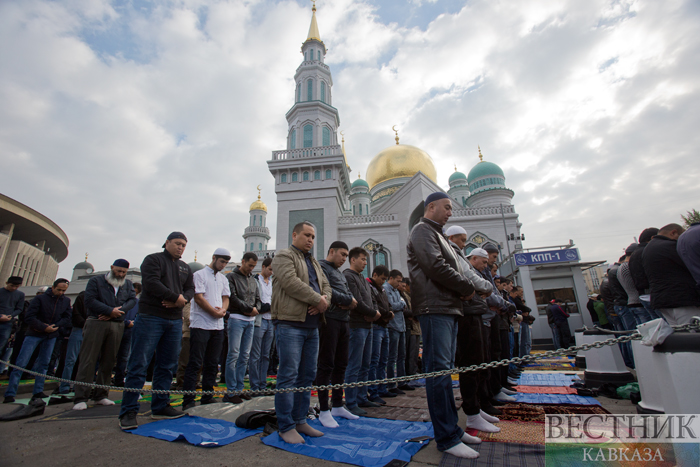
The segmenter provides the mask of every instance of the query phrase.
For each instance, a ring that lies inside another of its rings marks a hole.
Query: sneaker
[[[377,396],[378,397],[370,398],[369,400],[370,402],[381,405],[386,405],[387,403],[381,397]]]
[[[389,390],[390,393],[398,395],[405,395],[406,393],[400,389],[398,388],[393,388]]]
[[[359,407],[367,408],[368,407],[375,407],[373,408],[379,407],[382,405],[377,403],[367,400],[364,401],[360,401],[358,404]]]
[[[176,419],[186,415],[184,412],[174,409],[172,406],[168,405],[166,407],[158,412],[152,412],[151,418],[156,420],[165,419]]]
[[[13,403],[15,402],[15,398],[12,396],[6,396],[3,401],[3,403]]]
[[[243,399],[239,396],[229,396],[227,395],[222,398],[222,402],[225,403],[239,404],[243,402]]]
[[[123,430],[130,430],[138,428],[137,417],[137,411],[129,411],[119,419],[120,428]]]
[[[98,401],[95,401],[95,405],[108,406],[115,405],[115,402],[107,398],[105,398]]]
[[[182,409],[184,411],[195,407],[195,401],[191,401],[186,404],[183,404]]]
[[[367,412],[358,406],[354,406],[356,407],[346,409],[349,411],[349,412],[357,416],[362,416],[367,414]]]

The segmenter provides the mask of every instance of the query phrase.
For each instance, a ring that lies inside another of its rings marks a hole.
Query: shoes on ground
[[[137,411],[129,411],[119,419],[120,428],[123,430],[130,430],[138,428],[137,417]]]
[[[196,407],[194,406],[196,405],[194,401],[193,401],[186,404],[182,404],[184,405],[182,407],[183,411]]]
[[[245,400],[252,400],[252,396],[246,393],[242,394],[241,393],[240,397]]]
[[[226,403],[239,404],[243,402],[243,399],[239,396],[237,395],[233,396],[229,396],[227,395],[222,398],[222,402]]]
[[[45,394],[46,393],[41,392],[39,393],[37,393],[32,396],[31,400],[40,399],[44,399],[50,397]]]
[[[380,397],[390,398],[397,397],[397,394],[392,392],[387,392],[385,393],[381,393],[377,395]]]
[[[397,388],[404,391],[414,391],[415,389],[415,388],[409,385],[402,385]]]
[[[362,416],[367,414],[367,412],[358,406],[354,406],[356,407],[346,409],[348,410],[348,411],[357,416]]]
[[[165,408],[157,412],[152,412],[151,418],[156,420],[165,419],[176,419],[186,415],[184,412],[174,409],[172,406],[168,405]]]
[[[15,398],[12,396],[6,396],[3,401],[3,403],[13,403],[15,402]]]
[[[387,403],[381,397],[377,396],[378,397],[370,398],[369,401],[380,405],[386,405]]]
[[[360,401],[358,404],[359,407],[367,408],[370,407],[376,408],[381,406],[382,405],[377,403],[367,400],[363,401]]]
[[[200,400],[200,405],[206,405],[211,404],[217,402],[212,398],[210,399],[204,399]]]
[[[406,393],[400,389],[398,388],[393,388],[389,390],[389,392],[398,395],[405,395]]]

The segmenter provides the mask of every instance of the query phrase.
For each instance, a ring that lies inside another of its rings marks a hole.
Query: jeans
[[[372,353],[372,332],[371,328],[350,328],[348,364],[345,375],[345,382],[347,383],[367,381]],[[345,388],[345,394],[346,404],[349,409],[357,406],[359,402],[367,401],[367,387],[364,386],[360,388]]]
[[[638,325],[645,323],[652,320],[652,316],[646,309],[643,305],[642,307],[630,307],[637,324]]]
[[[549,323],[549,325],[552,331],[553,345],[554,343],[555,350],[558,349],[562,348],[561,346],[560,335],[558,326],[554,323]]]
[[[620,331],[636,329],[637,322],[631,309],[626,306],[621,306],[615,305],[614,309],[618,319],[614,326],[618,326]],[[631,368],[634,368],[634,361],[630,342],[619,344],[623,359],[626,365]]]
[[[141,389],[146,381],[146,376],[149,365],[155,353],[155,360],[152,385],[153,389],[169,391],[176,368],[182,337],[182,319],[171,320],[146,314],[140,313],[136,316],[132,330],[132,338],[131,355],[129,359],[125,387]],[[125,392],[121,404],[120,417],[131,411],[138,412],[140,405],[138,401],[139,393],[135,392]],[[154,415],[169,405],[170,397],[166,394],[153,394],[151,408]]]
[[[259,327],[255,327],[250,359],[249,368],[250,385],[252,390],[264,390],[267,386],[267,371],[269,366],[270,352],[273,340],[274,328],[272,321],[263,318]]]
[[[131,335],[133,327],[129,328],[125,328],[117,355],[116,360],[116,364],[114,370],[114,384],[117,386],[123,386],[126,375],[126,371],[131,348]]]
[[[531,331],[529,325],[521,325],[520,330],[520,356],[522,357],[530,354],[531,350]]]
[[[73,370],[79,354],[83,339],[83,329],[81,328],[74,327],[69,338],[65,364],[63,370],[61,378],[66,379],[72,379]],[[59,388],[59,393],[66,394],[70,392],[70,384],[68,383],[61,382]]]
[[[199,377],[199,371],[202,367],[202,391],[212,391],[216,382],[216,378],[218,371],[218,359],[220,355],[223,342],[224,330],[207,330],[195,328],[190,328],[189,357],[184,376],[183,390],[195,391]],[[183,406],[188,404],[194,401],[195,395],[185,395],[183,399]],[[201,402],[206,403],[212,401],[213,395],[202,396]]]
[[[11,335],[12,329],[12,320],[4,323],[0,323],[0,356],[4,355],[7,344]]]
[[[280,360],[277,378],[277,389],[297,387],[303,387],[312,385],[316,375],[319,344],[319,334],[318,329],[301,328],[286,324],[277,324],[276,343]],[[277,414],[279,432],[284,433],[294,429],[296,425],[306,424],[310,402],[310,391],[290,393],[276,393],[275,398],[275,410]]]
[[[388,329],[377,325],[373,325],[372,333],[373,337],[371,361],[369,369],[368,380],[382,379],[386,379],[386,372],[389,349]],[[388,392],[386,384],[374,385],[369,386],[369,398],[372,399]]]
[[[650,302],[642,299],[639,300],[651,318],[653,321],[653,319],[657,319],[663,317],[657,312],[658,311],[653,309]]]
[[[438,450],[444,451],[461,443],[461,438],[464,433],[458,424],[458,412],[455,405],[451,375],[426,379],[426,392],[429,411],[434,430]],[[436,314],[432,315],[423,314],[418,317],[421,326],[424,346],[423,355],[423,371],[432,372],[450,369],[450,364],[455,357],[458,327],[457,322],[457,316]]]
[[[226,363],[226,384],[228,393],[238,392],[244,390],[244,380],[247,366],[253,341],[254,331],[254,321],[247,321],[233,318],[229,318],[228,323],[228,353]]]
[[[406,332],[402,332],[392,329],[388,329],[389,333],[389,350],[387,370],[387,377],[392,378],[396,376],[401,377],[406,375],[406,365],[405,361],[406,351]],[[397,383],[391,383],[388,387],[393,388],[397,387]]]
[[[349,323],[331,318],[326,318],[326,323],[322,323],[319,328],[319,355],[316,379],[314,385],[343,384],[348,363]],[[318,398],[321,411],[329,411],[328,390],[318,390]],[[332,407],[343,407],[343,389],[332,389]]]
[[[49,362],[55,346],[56,338],[26,336],[16,362],[17,366],[25,368],[36,348],[40,348],[39,353],[32,370],[41,373],[46,374]],[[4,394],[7,397],[14,397],[17,392],[18,386],[22,372],[18,370],[11,372],[8,387]],[[36,376],[32,394],[37,394],[43,392],[45,378]]]

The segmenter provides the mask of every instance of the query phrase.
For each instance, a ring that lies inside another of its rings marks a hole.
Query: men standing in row
[[[91,384],[95,380],[97,384],[109,386],[114,366],[124,330],[124,314],[136,305],[136,297],[132,282],[125,278],[130,264],[124,259],[116,259],[107,274],[93,277],[88,281],[85,292],[85,305],[88,315],[83,330],[83,340],[79,356],[79,365],[76,381]],[[91,387],[76,384],[75,389],[74,410],[85,410],[91,393]],[[92,396],[97,405],[115,405],[110,399],[108,390],[95,388]],[[96,380],[95,379],[95,368],[99,358],[99,367]]]
[[[345,383],[363,382],[367,380],[372,353],[372,323],[381,317],[376,301],[373,297],[371,287],[361,274],[367,266],[367,253],[362,247],[355,247],[349,251],[349,261],[350,267],[342,272],[350,290],[358,305],[349,313],[349,325],[350,329],[348,363],[345,376]],[[350,412],[359,416],[368,413],[360,407],[379,406],[367,400],[367,391],[365,387],[355,388],[346,388],[345,394],[347,407]]]
[[[12,276],[7,279],[5,286],[0,291],[0,358],[5,354],[6,347],[12,332],[13,318],[17,316],[23,311],[25,298],[25,294],[17,289],[22,285],[23,278],[18,276]]]
[[[343,384],[345,377],[345,372],[348,364],[349,324],[349,312],[357,306],[357,302],[350,291],[345,278],[339,269],[345,262],[348,255],[348,247],[344,242],[336,241],[331,244],[326,259],[319,262],[332,289],[331,303],[325,314],[325,322],[320,323],[319,334],[320,342],[317,375],[314,385]],[[343,389],[333,389],[332,394],[332,410],[329,410],[328,390],[319,390],[318,395],[320,407],[320,414],[319,419],[324,427],[334,428],[339,426],[334,417],[353,419],[360,418],[343,407]]]
[[[443,227],[452,214],[452,206],[448,195],[442,192],[435,192],[427,197],[424,204],[424,218],[411,230],[408,246],[408,264],[412,288],[411,299],[414,311],[419,317],[424,342],[423,363],[425,373],[451,369],[456,350],[457,320],[462,314],[462,301],[474,296],[474,286],[461,274],[453,251],[443,233]],[[471,440],[458,425],[458,415],[454,400],[451,377],[448,375],[426,379],[427,400],[438,449],[458,457],[477,458],[479,453],[462,443]]]
[[[272,275],[272,258],[267,257],[263,260],[261,273],[257,277],[260,294],[261,305],[260,314],[257,320],[254,332],[252,349],[249,364],[249,371],[251,390],[265,390],[267,386],[267,373],[269,365],[270,355],[274,333],[274,329],[271,317]]]
[[[251,273],[257,264],[258,256],[251,252],[245,252],[240,265],[227,275],[230,291],[229,308],[230,316],[228,322],[228,353],[226,363],[226,384],[228,394],[223,398],[223,402],[240,403],[245,399],[250,401],[251,395],[233,395],[233,393],[243,391],[244,387],[244,379],[252,346],[254,333],[254,322],[261,307],[261,302],[257,281]]]
[[[152,389],[169,390],[176,369],[182,336],[182,309],[193,297],[195,291],[192,272],[188,265],[180,259],[187,245],[187,237],[181,232],[171,232],[163,246],[164,250],[147,256],[141,264],[142,282],[143,288],[133,332],[132,354],[129,360],[125,387],[141,389],[145,382],[148,367],[155,353],[156,354]],[[139,405],[137,392],[124,392],[120,413],[120,425],[123,430],[137,429],[137,416]],[[151,407],[153,419],[167,419],[178,418],[186,414],[170,406],[168,394],[153,394]]]
[[[53,284],[45,293],[38,295],[31,301],[25,317],[28,328],[15,364],[20,367],[26,368],[36,348],[39,347],[39,353],[32,370],[45,374],[61,327],[69,327],[71,323],[71,309],[70,300],[64,295],[70,283],[67,279],[59,278]],[[11,374],[8,386],[4,394],[4,403],[13,403],[23,371],[15,370]],[[34,385],[32,398],[47,398],[43,391],[45,377],[36,377]]]
[[[319,263],[311,254],[315,238],[315,227],[306,221],[296,225],[292,232],[292,246],[278,252],[272,263],[276,278],[272,296],[272,318],[277,320],[277,350],[279,357],[279,369],[277,377],[277,389],[311,386],[316,376],[319,343],[318,329],[322,315],[328,307],[332,294],[332,290]],[[299,433],[314,437],[322,436],[323,433],[307,425],[307,416],[310,403],[310,391],[289,393],[275,393],[275,404],[280,436],[286,443],[297,444],[306,442]]]
[[[402,273],[395,269],[389,272],[389,279],[383,285],[385,291],[394,316],[388,325],[389,343],[389,349],[387,371],[387,378],[402,377],[406,375],[406,325],[403,312],[407,310],[406,302],[401,295],[400,290],[403,279]],[[398,388],[396,382],[389,385],[389,392],[396,394],[406,394],[401,388]]]
[[[188,391],[196,391],[199,371],[202,367],[202,391],[213,391],[218,371],[218,363],[223,341],[223,320],[228,308],[230,292],[228,280],[221,272],[231,259],[230,252],[223,248],[217,248],[213,254],[211,263],[195,273],[193,277],[195,293],[190,312],[190,341],[189,358],[184,377],[183,390]],[[183,400],[183,411],[195,406],[195,395],[184,395]],[[208,404],[213,402],[213,395],[202,395],[201,404]]]

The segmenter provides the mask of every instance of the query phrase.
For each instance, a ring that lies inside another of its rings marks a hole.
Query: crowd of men
[[[11,277],[0,293],[0,351],[8,344],[14,317],[22,313],[22,325],[14,335],[15,364],[44,373],[54,368],[56,350],[66,358],[57,373],[79,382],[142,389],[148,379],[156,391],[172,388],[213,390],[219,373],[227,391],[221,402],[239,404],[253,396],[243,390],[246,373],[256,395],[265,394],[272,353],[277,356],[276,389],[372,381],[477,364],[530,354],[533,317],[523,300],[522,288],[497,275],[498,248],[489,244],[465,254],[468,233],[459,225],[443,230],[453,210],[448,195],[436,191],[425,200],[424,216],[409,234],[407,274],[377,264],[366,278],[368,252],[340,241],[332,242],[325,258],[319,261],[310,254],[315,241],[315,226],[305,221],[293,227],[292,245],[263,260],[261,274],[252,274],[259,259],[253,252],[244,253],[239,266],[225,276],[222,272],[231,259],[229,250],[216,248],[208,265],[194,273],[181,259],[188,241],[181,231],[169,234],[161,252],[148,255],[141,265],[142,285],[126,279],[129,263],[122,258],[115,261],[106,275],[93,276],[72,305],[65,295],[70,283],[62,278],[31,300],[25,310],[20,277]],[[700,309],[697,225],[683,233],[682,227],[672,224],[661,229],[647,229],[610,270],[602,289],[603,308],[597,323],[626,330],[657,315],[673,324],[685,322]],[[459,457],[475,458],[479,454],[467,445],[481,440],[465,433],[466,428],[497,433],[499,406],[511,401],[520,368],[514,365],[460,374],[460,388],[467,424],[460,428],[450,375],[426,379],[427,399],[438,448]],[[368,409],[415,388],[404,383],[378,384],[319,392],[320,422],[329,430],[338,426],[337,419],[359,419]],[[322,436],[322,432],[306,424],[311,392],[275,392],[275,407],[281,439],[289,443],[305,443],[301,435]],[[557,347],[569,345],[568,315],[555,300],[548,312]],[[138,427],[139,392],[125,392],[120,406],[120,426],[124,431]],[[75,384],[74,410],[86,410],[89,398],[99,405],[113,405],[106,390]],[[171,406],[168,394],[153,394],[151,406],[153,419],[173,419],[186,413]],[[4,402],[13,402],[22,372],[12,371]],[[37,376],[32,397],[43,397],[44,379]],[[183,411],[195,406],[194,395],[183,398]],[[216,402],[212,395],[202,395],[200,405]],[[69,394],[69,383],[61,383],[58,393]],[[55,345],[60,335],[66,346]],[[625,360],[632,363],[628,348]]]

